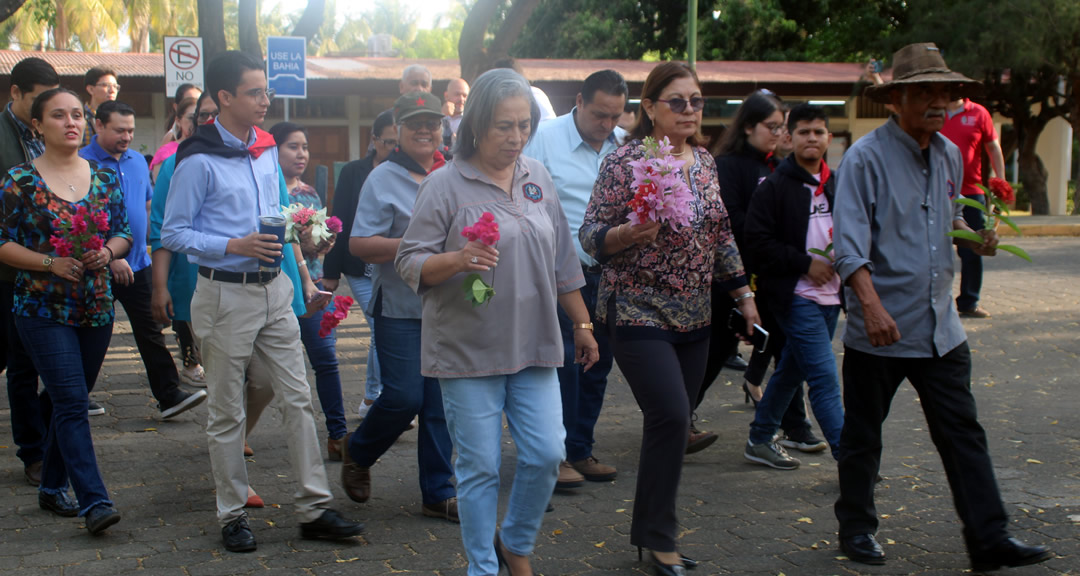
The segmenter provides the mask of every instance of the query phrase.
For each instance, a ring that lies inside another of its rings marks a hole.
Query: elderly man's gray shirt
[[[928,165],[916,141],[901,129],[895,117],[854,144],[844,156],[838,169],[834,221],[835,269],[845,283],[860,268],[867,267],[884,308],[896,322],[901,340],[885,347],[872,347],[866,332],[862,306],[849,286],[846,291],[848,317],[843,339],[845,345],[863,352],[890,357],[931,357],[945,354],[967,340],[951,294],[954,274],[952,239],[945,235],[953,229],[953,220],[962,220],[962,206],[952,201],[959,193],[964,173],[959,149],[939,133],[931,137]]]

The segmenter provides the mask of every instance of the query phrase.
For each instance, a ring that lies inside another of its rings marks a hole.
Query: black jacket
[[[325,279],[339,279],[343,274],[355,277],[364,276],[366,265],[362,260],[351,255],[349,249],[349,238],[354,222],[361,189],[368,176],[374,168],[374,150],[365,158],[347,163],[340,171],[336,184],[331,215],[339,218],[342,223],[342,231],[338,236],[333,247],[324,258],[323,269]]]
[[[812,257],[806,250],[806,240],[813,194],[804,184],[817,186],[818,181],[795,162],[794,155],[789,155],[778,167],[775,172],[765,179],[753,194],[745,220],[745,249],[742,253],[744,260],[758,276],[757,288],[775,310],[785,310],[789,307],[794,290],[800,277],[809,271]],[[835,178],[830,178],[826,181],[824,194],[831,211],[835,196]]]
[[[764,154],[747,144],[741,152],[715,157],[721,196],[728,214],[736,243],[745,260],[745,248],[744,229],[746,216],[752,196],[759,185],[775,168],[774,156]],[[756,272],[751,267],[747,271]]]

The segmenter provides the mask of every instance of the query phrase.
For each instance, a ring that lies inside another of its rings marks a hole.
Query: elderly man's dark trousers
[[[882,442],[881,429],[896,391],[904,379],[909,380],[918,393],[932,439],[941,457],[954,499],[957,512],[964,525],[964,536],[969,552],[978,552],[1007,538],[1007,520],[990,459],[985,432],[977,420],[975,401],[970,389],[971,360],[969,347],[966,342],[942,356],[930,358],[898,358],[873,355],[846,347],[843,366],[845,418],[838,467],[841,496],[835,505],[841,538],[877,532],[878,516],[874,503],[874,486],[881,460]]]

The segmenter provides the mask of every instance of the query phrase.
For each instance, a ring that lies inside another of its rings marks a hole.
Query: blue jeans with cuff
[[[755,418],[751,425],[749,440],[752,445],[770,442],[780,425],[781,419],[791,400],[804,381],[808,383],[810,404],[835,458],[838,458],[844,415],[837,368],[832,342],[840,309],[840,305],[822,305],[794,294],[788,311],[775,311],[775,317],[786,338],[780,361],[768,384],[755,412]]]
[[[19,334],[46,389],[42,399],[43,409],[51,414],[48,424],[41,480],[39,490],[49,494],[66,493],[69,481],[74,490],[82,516],[97,505],[112,505],[96,460],[88,414],[88,394],[93,388],[111,340],[113,325],[94,327],[73,327],[45,318],[17,316],[15,320]]]
[[[527,555],[531,553],[558,475],[559,464],[565,457],[559,384],[555,368],[530,367],[513,374],[468,378],[441,378],[440,382],[447,421],[458,455],[455,465],[458,481],[458,500],[462,538],[469,564],[468,576],[490,576],[498,573],[498,565],[493,545],[497,524],[504,411],[517,451],[517,465],[500,537],[503,544],[512,554]]]

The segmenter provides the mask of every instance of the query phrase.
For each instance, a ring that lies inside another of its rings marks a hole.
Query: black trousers
[[[190,321],[172,320],[172,328],[175,334],[181,353],[184,367],[187,368],[201,364],[201,355],[196,344]]]
[[[123,286],[114,281],[112,285],[113,295],[123,306],[131,325],[136,345],[145,366],[152,394],[163,409],[171,407],[180,400],[179,375],[173,358],[165,343],[162,326],[154,320],[151,307],[152,287],[152,268],[148,266],[134,273],[134,280],[131,285]]]
[[[38,373],[17,332],[13,310],[14,300],[14,284],[0,280],[0,331],[4,336],[4,345],[0,352],[6,367],[6,384],[11,416],[13,440],[18,447],[17,455],[26,466],[43,460],[50,411],[41,398],[47,398],[43,391],[39,397]]]
[[[691,400],[695,398],[703,377],[709,345],[708,339],[676,344],[661,340],[619,340],[617,334],[611,340],[614,357],[627,381],[643,414],[643,430],[631,531],[631,544],[662,552],[675,551],[677,530],[676,497],[689,432]]]
[[[735,305],[729,294],[715,283],[712,286],[712,306],[711,333],[708,357],[703,380],[696,397],[693,409],[697,409],[704,399],[706,392],[718,377],[728,358],[735,352],[739,339],[728,326],[729,317]],[[808,430],[812,427],[806,412],[804,386],[799,386],[781,420],[781,428],[788,433],[797,430]],[[768,364],[773,357],[769,354],[774,351],[777,357],[782,346],[775,348],[771,342],[766,353],[756,353],[752,356],[748,372],[760,371],[762,378]],[[759,314],[766,314],[767,310],[759,308]],[[773,338],[770,331],[770,342]]]
[[[843,368],[845,417],[838,468],[841,496],[834,506],[842,537],[877,532],[878,517],[874,502],[874,483],[880,465],[882,446],[882,424],[888,414],[892,400],[899,386],[906,377],[918,393],[932,439],[942,460],[958,514],[964,525],[963,533],[969,552],[973,553],[995,545],[1007,537],[1007,519],[988,451],[986,435],[977,418],[975,401],[970,389],[971,358],[967,342],[942,356],[930,358],[896,358],[873,355],[846,347]]]

